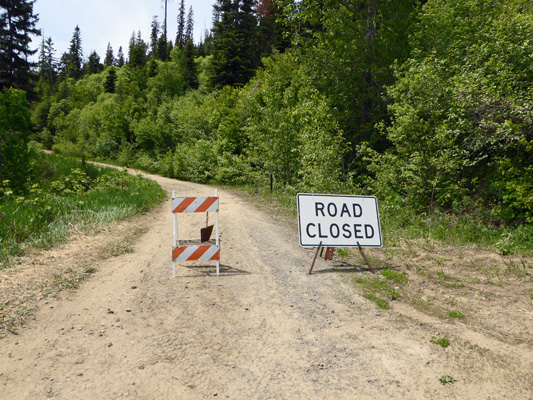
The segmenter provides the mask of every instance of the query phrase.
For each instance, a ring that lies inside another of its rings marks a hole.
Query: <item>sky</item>
[[[64,52],[68,51],[75,27],[79,25],[84,56],[86,59],[93,50],[97,52],[103,62],[109,41],[116,56],[121,45],[124,53],[127,58],[129,41],[133,32],[141,31],[142,39],[149,43],[153,16],[157,15],[161,26],[164,19],[164,0],[37,0],[34,4],[34,12],[39,18],[37,25],[45,38],[51,37],[56,51],[55,56],[58,60]],[[210,30],[212,26],[212,15],[214,0],[185,0],[186,17],[192,5],[195,23],[194,38],[196,43],[200,42],[204,37],[206,29]],[[168,38],[174,42],[177,30],[177,18],[180,0],[168,0]],[[40,49],[42,37],[35,37],[32,43],[32,49]]]

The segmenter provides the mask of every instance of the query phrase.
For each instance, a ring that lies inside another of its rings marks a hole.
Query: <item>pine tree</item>
[[[40,82],[45,84],[49,89],[52,93],[57,74],[56,65],[56,61],[54,57],[55,50],[53,47],[53,43],[51,37],[45,40],[43,36],[43,38],[39,60],[39,72]]]
[[[177,20],[178,24],[177,36],[176,38],[175,47],[178,47],[179,49],[183,49],[185,42],[185,28],[186,24],[185,15],[185,5],[184,0],[180,0],[180,6]]]
[[[39,35],[40,31],[34,27],[38,20],[38,16],[33,13],[33,5],[36,0],[0,0],[0,88],[10,87],[14,87],[26,90],[30,89],[31,68],[34,64],[29,61],[29,57],[36,53],[38,50],[31,50],[29,46],[31,39],[30,35]]]
[[[194,15],[192,6],[190,6],[188,15],[187,20],[186,28],[185,39],[186,42],[190,40],[194,42],[193,34],[194,28]]]
[[[158,17],[154,15],[151,25],[150,48],[150,55],[152,59],[160,58],[159,57],[159,32],[160,28],[159,26]]]
[[[107,93],[115,93],[116,85],[115,87],[116,77],[116,72],[115,67],[111,66],[108,70],[106,78],[104,82],[104,91]]]
[[[81,34],[79,26],[76,26],[70,44],[68,55],[68,61],[67,72],[68,76],[73,78],[76,80],[80,79],[82,73],[83,57]]]
[[[184,82],[185,89],[197,89],[199,84],[198,79],[198,73],[196,64],[194,58],[194,54],[195,50],[192,40],[188,40],[181,54],[181,66]]]
[[[120,46],[117,54],[116,65],[117,67],[121,67],[125,65],[125,60],[123,52],[122,46]]]
[[[129,64],[135,67],[144,66],[147,60],[146,57],[147,45],[142,39],[140,30],[137,35],[133,34],[130,40],[129,49]]]
[[[100,72],[104,69],[103,68],[102,64],[100,62],[100,58],[96,51],[94,51],[89,55],[87,63],[84,65],[84,69],[86,74],[95,74]]]
[[[253,0],[218,0],[214,6],[215,14],[213,33],[213,72],[211,83],[216,89],[227,85],[234,86],[241,86],[248,82],[253,75],[260,62],[260,57],[257,44],[257,22],[253,8]]]
[[[115,60],[113,50],[110,43],[108,42],[107,50],[106,51],[106,55],[104,61],[104,66],[107,67],[113,66],[115,64]]]

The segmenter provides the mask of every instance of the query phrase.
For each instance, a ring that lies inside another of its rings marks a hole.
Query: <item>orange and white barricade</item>
[[[215,196],[203,197],[177,197],[174,190],[172,200],[172,210],[174,222],[174,233],[172,250],[173,270],[173,277],[176,278],[176,262],[197,261],[216,261],[216,272],[219,276],[220,260],[219,219],[219,202],[218,191],[215,189]],[[199,212],[204,213],[215,212],[216,217],[215,222],[215,238],[211,240],[209,232],[209,237],[198,239],[188,239],[180,240],[178,232],[178,223],[177,214],[184,213],[197,213]]]

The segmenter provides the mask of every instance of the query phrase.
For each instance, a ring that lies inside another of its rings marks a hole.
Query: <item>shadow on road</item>
[[[196,277],[205,276],[217,276],[216,271],[216,267],[213,265],[202,265],[192,266],[183,266],[183,268],[187,268],[188,270],[201,273],[200,274],[181,276],[180,277],[192,278]],[[250,275],[250,272],[227,265],[221,264],[219,268],[220,276]]]

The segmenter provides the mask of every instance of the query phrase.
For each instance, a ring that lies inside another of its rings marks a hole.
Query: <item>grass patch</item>
[[[431,343],[442,347],[445,348],[449,346],[450,344],[449,339],[445,337],[440,338],[438,337],[432,337],[430,340]]]
[[[399,299],[401,295],[401,287],[408,283],[408,277],[403,273],[390,269],[386,269],[376,276],[368,277],[359,277],[355,278],[355,283],[361,287],[363,291],[363,297],[375,302],[377,306],[383,309],[389,309],[390,305],[389,301],[393,301]]]
[[[5,268],[13,256],[23,255],[25,247],[47,248],[54,244],[65,240],[71,233],[92,227],[126,219],[148,210],[166,198],[165,192],[158,184],[139,175],[131,175],[126,171],[100,167],[53,155],[41,154],[37,157],[39,162],[39,178],[28,184],[30,188],[25,196],[13,196],[8,189],[9,182],[2,182],[4,195],[0,196],[0,269]]]
[[[466,317],[461,312],[457,311],[450,311],[448,314],[448,315],[450,318],[459,319],[463,319]]]

